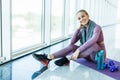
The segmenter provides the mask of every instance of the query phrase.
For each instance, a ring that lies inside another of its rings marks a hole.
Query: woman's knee
[[[86,57],[92,55],[90,54],[94,55],[92,54],[100,50],[101,49],[98,44],[95,44],[93,45],[81,53],[80,53],[79,57]]]
[[[99,50],[102,48],[96,43],[93,45],[93,47],[98,49]]]

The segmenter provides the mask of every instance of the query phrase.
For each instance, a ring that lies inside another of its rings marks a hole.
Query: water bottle
[[[102,70],[100,69],[104,69],[104,50],[101,50],[97,52],[95,58],[95,59],[97,63],[97,69]]]

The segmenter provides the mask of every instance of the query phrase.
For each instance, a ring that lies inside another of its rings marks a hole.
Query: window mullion
[[[10,0],[2,0],[2,53],[3,55],[1,56],[5,57],[5,58],[4,62],[9,61],[11,58],[11,46],[10,48],[11,44],[11,34],[10,30],[11,32],[10,25],[11,25],[10,22]]]
[[[1,9],[2,11],[1,6],[2,8],[1,1],[1,0],[0,1],[0,58],[2,55],[2,48],[1,50],[2,46],[1,42],[2,44],[1,39],[2,39],[1,35],[2,29],[1,31],[2,28],[1,23],[2,25],[1,17],[2,19],[1,15],[2,17],[1,11],[2,13]]]
[[[51,38],[50,34],[51,34],[50,23],[51,21],[50,20],[51,16],[50,18],[51,14],[51,0],[45,0],[45,21],[44,19],[45,23],[44,21],[45,25],[44,23],[45,33],[45,37],[44,35],[45,39],[45,43],[48,45],[50,45],[50,44],[51,40],[50,42]]]

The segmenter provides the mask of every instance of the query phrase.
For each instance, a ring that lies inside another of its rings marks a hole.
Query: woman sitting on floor
[[[33,54],[33,57],[38,60],[42,62],[45,66],[48,66],[49,62],[50,61],[57,58],[61,58],[60,59],[55,61],[55,64],[59,66],[61,66],[65,64],[69,63],[69,60],[77,60],[79,58],[84,58],[91,61],[95,62],[95,58],[96,52],[98,52],[100,50],[104,50],[104,57],[106,60],[106,51],[104,43],[104,39],[102,30],[100,26],[93,21],[89,19],[89,14],[84,10],[79,10],[76,14],[78,20],[80,24],[78,30],[77,28],[72,38],[71,39],[71,40],[70,44],[66,47],[52,54]],[[81,44],[80,46],[75,45],[75,44],[79,39]],[[73,54],[70,54],[71,53]]]

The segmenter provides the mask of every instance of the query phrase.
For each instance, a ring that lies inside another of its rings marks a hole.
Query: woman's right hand
[[[80,53],[80,50],[78,49],[72,54],[71,58],[74,60],[77,60]]]
[[[81,29],[83,26],[80,22],[78,29]]]

